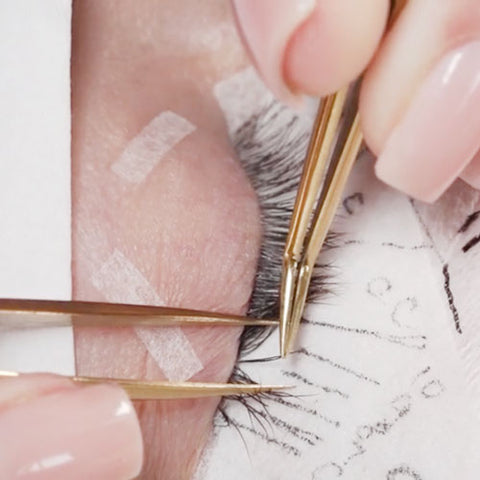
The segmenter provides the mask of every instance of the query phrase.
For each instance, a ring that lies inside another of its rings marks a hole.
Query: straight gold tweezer
[[[191,325],[234,326],[277,326],[279,321],[255,319],[238,316],[192,310],[153,306],[145,306],[88,302],[11,299],[0,299],[0,329],[67,326],[90,327],[154,327]],[[150,381],[74,376],[69,378],[75,382],[84,384],[115,383],[124,388],[132,400],[150,400],[195,398],[238,395],[251,395],[290,388],[282,385],[272,385],[216,383]],[[0,371],[0,378],[18,376],[18,372]]]
[[[152,381],[148,381],[94,377],[71,376],[73,377],[66,377],[77,383],[87,384],[112,383],[117,384],[124,389],[132,400],[160,400],[175,399],[198,398],[239,395],[252,395],[291,388],[290,386],[278,385],[268,385],[246,384],[222,383],[178,382]],[[16,372],[4,371],[0,371],[0,387],[2,378],[15,377],[20,374]]]
[[[362,134],[360,130],[357,103],[358,82],[351,87],[347,87],[325,98],[319,107],[295,203],[283,257],[282,280],[280,294],[280,351],[283,358],[291,349],[298,330],[305,306],[308,290],[316,260],[329,230],[349,175],[362,143]],[[406,0],[391,0],[390,24],[397,17],[406,3]],[[353,97],[346,107],[347,96]]]
[[[202,325],[223,326],[278,326],[278,320],[266,320],[201,311],[165,307],[91,302],[36,300],[14,299],[0,299],[0,327],[22,328],[68,326],[103,327],[140,327]]]

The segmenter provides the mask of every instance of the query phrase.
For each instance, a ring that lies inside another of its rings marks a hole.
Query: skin
[[[413,95],[436,62],[448,51],[470,41],[480,38],[480,6],[473,0],[444,0],[440,2],[433,0],[420,0],[407,4],[401,16],[382,43],[366,75],[361,94],[360,105],[363,131],[370,148],[376,153],[380,153],[389,134],[396,123],[408,107]]]
[[[246,60],[235,33],[228,7],[220,1],[200,5],[195,2],[177,2],[166,7],[162,2],[77,1],[74,8],[72,72],[73,158],[73,213],[74,299],[105,300],[105,292],[99,292],[90,280],[114,248],[120,250],[148,280],[165,304],[172,306],[244,314],[252,288],[261,236],[258,207],[253,190],[229,146],[224,119],[211,93],[214,83],[243,67]],[[190,478],[209,433],[213,415],[218,404],[218,399],[137,403],[137,410],[144,437],[145,457],[142,478],[182,479]],[[76,353],[78,372],[85,375],[103,374],[119,377],[163,379],[163,374],[134,332],[130,329],[120,333],[87,330],[76,332]],[[130,140],[153,118],[166,109],[188,118],[198,129],[164,158],[139,189],[120,182],[110,168]],[[183,329],[205,367],[192,381],[227,381],[234,363],[240,330],[236,328]],[[200,28],[189,22],[190,31],[180,37],[172,30],[155,26],[186,22],[185,16],[202,19]],[[220,35],[219,49],[212,49],[201,44],[211,28]],[[223,31],[217,26],[223,22],[231,26]]]
[[[214,84],[248,65],[247,56],[236,33],[231,9],[223,0],[162,2],[117,0],[84,0],[74,2],[72,68],[72,90],[73,294],[76,299],[105,300],[105,292],[99,292],[92,283],[92,277],[115,248],[121,250],[150,283],[166,305],[244,314],[253,283],[261,235],[258,206],[253,192],[229,144],[224,119],[211,92]],[[374,153],[380,153],[395,124],[402,115],[430,68],[450,49],[480,37],[480,8],[477,0],[418,0],[410,3],[388,35],[380,40],[386,18],[386,1],[369,2],[362,19],[369,33],[347,28],[349,21],[358,26],[356,10],[360,2],[345,2],[341,8],[335,0],[318,1],[314,15],[303,22],[287,40],[282,63],[283,81],[293,91],[322,96],[346,84],[367,68],[360,99],[360,112],[365,139]],[[140,478],[190,479],[207,438],[218,399],[211,400],[137,404],[137,410],[144,437],[145,451],[144,466]],[[198,128],[172,152],[167,154],[142,187],[130,189],[117,180],[110,169],[128,143],[151,119],[167,108],[188,118]],[[132,330],[117,332],[84,330],[75,334],[78,373],[154,379],[163,375]],[[193,329],[184,330],[205,367],[193,380],[226,381],[229,376],[237,354],[239,329]],[[62,380],[30,376],[19,384],[17,378],[4,383],[0,398],[0,413],[16,404],[20,388],[22,401],[46,394]],[[265,79],[279,72],[262,71],[262,65],[257,65]],[[327,55],[325,44],[331,47],[338,55]],[[321,78],[318,74],[318,64],[324,65]],[[330,9],[337,14],[321,16]],[[345,25],[335,28],[341,18]]]

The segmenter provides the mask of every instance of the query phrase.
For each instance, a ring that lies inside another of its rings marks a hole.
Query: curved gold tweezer
[[[278,320],[255,319],[233,315],[167,307],[71,301],[30,300],[24,299],[0,299],[0,327],[23,328],[65,326],[106,327],[131,327],[179,326],[194,325],[231,326],[278,326]]]
[[[295,203],[283,257],[282,280],[280,294],[280,352],[284,358],[291,349],[299,328],[307,297],[308,290],[316,260],[324,242],[333,219],[349,175],[359,151],[363,137],[360,129],[357,105],[358,82],[351,87],[347,87],[325,98],[319,107]],[[406,0],[391,0],[390,24],[396,18],[406,4]],[[348,96],[353,97],[350,102],[345,102]],[[350,108],[345,108],[347,103]]]
[[[252,395],[291,388],[290,386],[280,385],[265,385],[249,384],[185,382],[147,381],[125,379],[73,376],[69,378],[76,383],[87,384],[113,383],[117,384],[124,389],[132,400],[157,400],[176,399],[199,398],[238,395]],[[18,372],[0,371],[0,387],[2,378],[15,377],[20,375]]]

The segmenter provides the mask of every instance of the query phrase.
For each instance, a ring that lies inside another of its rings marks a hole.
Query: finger
[[[98,478],[116,480],[134,478],[140,471],[142,459],[142,442],[140,430],[134,409],[125,392],[118,387],[109,385],[86,387],[74,385],[69,379],[46,374],[42,375],[25,375],[0,380],[0,478],[17,479],[36,479],[67,478],[73,480],[89,478]]]
[[[365,137],[371,149],[379,155],[376,172],[380,179],[412,196],[425,201],[435,201],[462,171],[475,154],[480,144],[480,5],[477,0],[419,0],[409,3],[383,45],[366,76],[360,99],[360,109]]]
[[[358,76],[367,65],[374,53],[383,32],[388,12],[389,1],[385,0],[343,0],[281,0],[232,0],[241,32],[253,58],[266,83],[279,98],[288,100],[299,93],[321,96],[333,92]]]

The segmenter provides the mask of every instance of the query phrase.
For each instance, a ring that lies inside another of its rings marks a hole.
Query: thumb
[[[101,478],[105,480],[131,479],[137,475],[141,468],[143,451],[141,434],[134,408],[123,390],[114,385],[79,386],[65,378],[48,374],[28,374],[0,379],[0,478],[47,480],[66,478],[73,480],[89,478]]]

